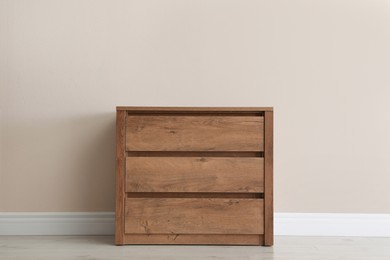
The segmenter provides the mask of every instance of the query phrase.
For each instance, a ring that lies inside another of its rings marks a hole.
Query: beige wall
[[[277,212],[341,212],[390,213],[390,11],[390,2],[385,0],[323,0],[271,1],[249,0],[158,0],[24,1],[0,0],[0,211],[113,211],[114,205],[115,105],[196,106],[275,106],[275,207]]]

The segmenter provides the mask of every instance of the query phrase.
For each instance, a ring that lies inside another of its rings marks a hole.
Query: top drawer
[[[264,118],[260,116],[177,116],[132,115],[126,117],[126,150],[129,151],[263,151],[264,127]]]

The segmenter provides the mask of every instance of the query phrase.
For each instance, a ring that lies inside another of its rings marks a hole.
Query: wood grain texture
[[[206,245],[210,244],[221,245],[262,245],[264,240],[264,235],[252,235],[230,234],[219,235],[215,234],[125,234],[124,239],[125,244],[185,244]]]
[[[264,169],[263,158],[218,158],[196,157],[126,157],[126,192],[236,192],[240,193],[247,192],[258,193],[263,192],[263,181]]]
[[[125,111],[117,111],[116,118],[116,183],[116,213],[115,236],[115,243],[118,245],[122,245],[124,242],[123,236],[124,232],[124,221],[125,183],[125,119],[126,115]]]
[[[263,234],[264,230],[264,223],[263,214],[264,204],[262,199],[211,199],[169,198],[126,198],[125,233],[130,234],[259,234]]]
[[[127,116],[126,125],[126,150],[129,151],[263,151],[263,136],[264,117],[249,117],[201,116]]]
[[[201,107],[117,107],[117,123],[117,195],[116,244],[200,244],[273,245],[273,108],[255,107]]]
[[[273,107],[145,107],[123,106],[117,106],[116,108],[117,110],[138,111],[142,111],[155,112],[162,111],[171,112],[169,111],[176,112],[192,112],[190,111],[198,112],[202,111],[207,112],[221,112],[225,111],[230,112],[250,112],[269,111],[273,111]]]
[[[265,112],[265,128],[264,132],[265,138],[264,167],[265,165],[264,172],[265,174],[264,179],[265,183],[264,200],[264,232],[265,230],[264,239],[264,245],[270,246],[273,245],[274,238],[273,225],[274,218],[273,199],[273,112]]]

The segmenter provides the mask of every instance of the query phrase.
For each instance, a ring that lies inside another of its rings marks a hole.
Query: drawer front
[[[218,199],[174,198],[126,198],[125,228],[125,233],[130,234],[263,234],[264,230],[264,220],[263,215],[264,205],[262,199]]]
[[[259,193],[264,191],[264,165],[263,158],[243,158],[181,157],[126,157],[126,192],[233,192],[241,193],[250,192],[255,192]]]
[[[263,151],[264,127],[264,118],[260,116],[151,116],[135,115],[126,117],[126,150],[129,151]]]

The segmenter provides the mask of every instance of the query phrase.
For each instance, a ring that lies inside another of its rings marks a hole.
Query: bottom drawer
[[[125,226],[125,233],[128,234],[264,234],[264,206],[263,199],[196,198],[126,198]]]

